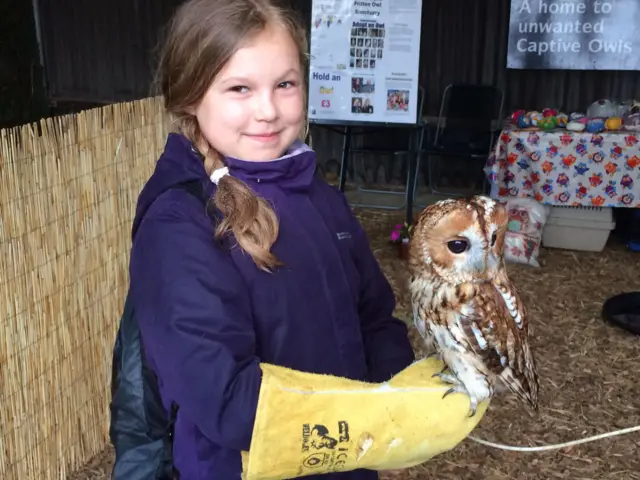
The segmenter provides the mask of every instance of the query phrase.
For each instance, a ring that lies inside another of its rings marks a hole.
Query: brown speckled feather
[[[528,342],[527,320],[523,305],[514,287],[508,284],[483,284],[478,286],[474,297],[470,299],[464,312],[472,312],[466,314],[462,313],[461,320],[466,321],[466,329],[469,340],[468,347],[481,358],[488,374],[492,374],[500,378],[504,385],[521,399],[537,410],[538,390],[537,369]],[[482,349],[471,327],[474,323],[486,341],[486,347]],[[509,303],[514,306],[509,309]]]

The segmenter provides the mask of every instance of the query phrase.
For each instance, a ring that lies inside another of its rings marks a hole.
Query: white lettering
[[[527,0],[523,0],[523,3],[518,13],[521,13],[526,10],[528,12],[526,13],[532,14],[531,9],[529,5],[529,1]]]
[[[581,13],[581,14],[586,12],[586,3],[577,3],[566,1],[559,2],[555,2],[550,4],[545,2],[544,0],[540,0],[539,6],[538,13],[547,14],[547,13],[556,14],[570,14]]]
[[[548,52],[553,53],[566,53],[570,52],[575,53],[579,53],[581,48],[580,46],[580,42],[574,41],[575,42],[558,40],[544,41],[539,42],[529,41],[525,38],[522,38],[517,41],[516,47],[518,51],[523,52],[538,53],[538,56]]]
[[[590,52],[595,53],[632,53],[632,47],[631,43],[627,41],[619,40],[616,42],[611,42],[605,41],[598,39],[594,39],[589,42],[588,47]]]
[[[529,23],[523,22],[519,23],[518,27],[519,33],[562,33],[566,34],[577,33],[604,33],[604,18],[596,23],[582,22],[578,20],[571,22],[533,22]]]
[[[516,46],[517,46],[517,50],[521,52],[526,52],[527,50],[527,42],[526,38],[523,38],[519,39]]]
[[[598,0],[594,1],[594,12],[597,14],[603,13],[606,14],[610,13],[612,10],[612,4],[609,2],[602,2]]]

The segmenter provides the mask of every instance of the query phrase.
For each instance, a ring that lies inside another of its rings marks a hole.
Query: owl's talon
[[[466,395],[469,396],[469,395],[466,389],[462,384],[457,383],[454,385],[446,391],[442,398],[443,398],[452,393],[461,393]],[[452,382],[446,382],[449,383],[454,383]]]
[[[440,379],[442,382],[450,384],[458,385],[459,383],[458,378],[451,374],[443,373],[448,369],[444,368],[441,372],[433,374],[432,378],[436,377]]]
[[[447,396],[452,393],[457,393],[457,391],[456,387],[453,387],[449,389],[443,394],[442,399],[443,399]]]

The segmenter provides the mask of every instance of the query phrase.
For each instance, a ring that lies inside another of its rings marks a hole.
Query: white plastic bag
[[[538,260],[543,228],[550,211],[549,207],[542,204],[531,198],[510,198],[501,202],[507,206],[509,217],[508,231],[505,236],[505,244],[504,249],[506,262],[529,265],[535,267],[541,267]]]

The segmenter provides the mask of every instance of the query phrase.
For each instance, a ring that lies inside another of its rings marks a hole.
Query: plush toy
[[[576,121],[570,121],[569,123],[568,121],[566,128],[570,131],[580,132],[584,130],[585,130],[586,126],[585,123],[580,122]]]
[[[612,131],[619,130],[622,126],[622,119],[619,117],[609,117],[605,122],[605,126],[607,130],[614,130]]]
[[[522,129],[529,128],[532,126],[530,117],[526,115],[522,115],[518,117],[516,124],[518,128]]]
[[[564,128],[567,126],[568,120],[568,115],[564,113],[560,112],[556,115],[558,125],[556,126]]]
[[[595,117],[589,119],[586,125],[587,132],[592,133],[597,133],[602,132],[605,128],[605,122],[604,118],[599,117]]]
[[[594,102],[588,107],[587,112],[587,116],[590,118],[606,118],[617,115],[617,108],[610,100],[606,99],[599,99],[598,101]]]
[[[544,117],[553,117],[557,115],[558,111],[555,109],[550,108],[546,108],[544,109],[543,109],[542,113]]]
[[[544,117],[540,112],[534,111],[532,111],[527,113],[527,115],[530,119],[533,126],[538,126],[538,123],[544,119]]]
[[[634,113],[636,114],[631,114],[625,117],[624,120],[624,125],[626,130],[635,131],[640,131],[640,113]]]
[[[512,122],[517,125],[520,118],[524,116],[525,116],[525,110],[519,109],[521,110],[517,110],[512,114],[511,119]]]
[[[542,129],[547,131],[552,130],[557,127],[557,120],[555,116],[547,116],[542,119],[542,120],[538,122],[538,127]]]

